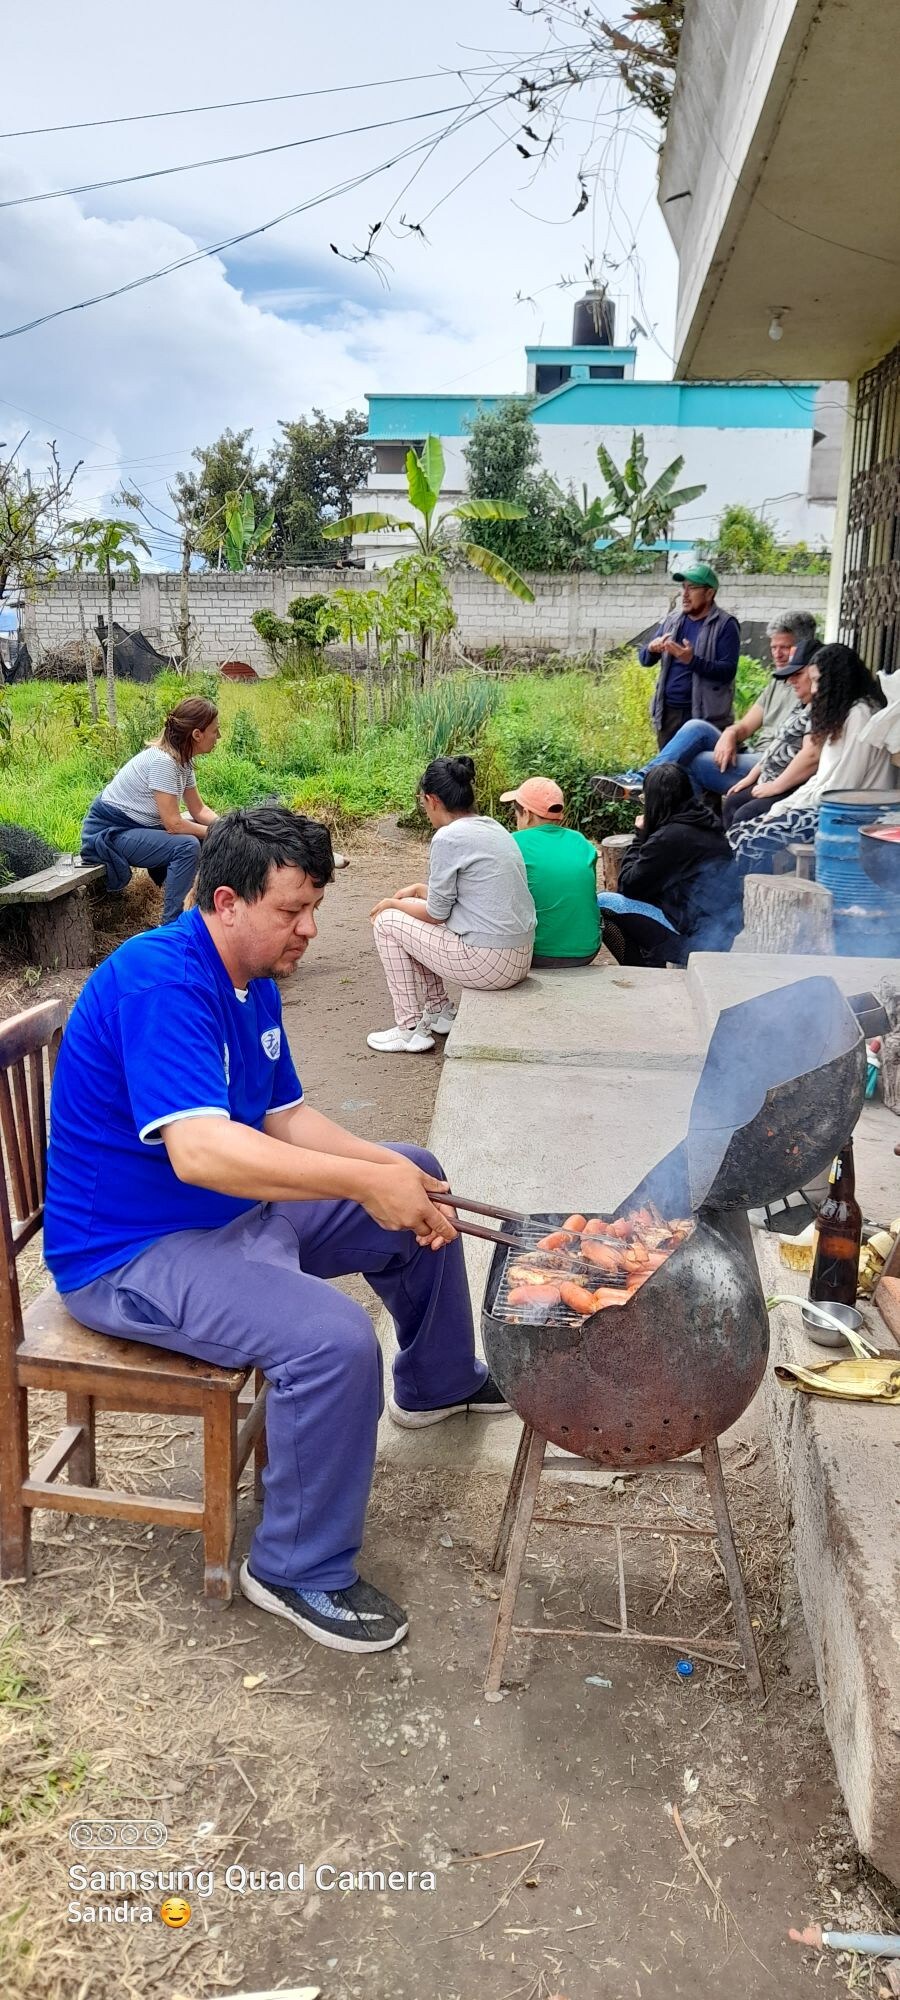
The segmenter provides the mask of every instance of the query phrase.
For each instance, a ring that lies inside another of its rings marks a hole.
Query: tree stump
[[[634,834],[618,834],[604,837],[601,842],[601,851],[604,889],[611,893],[617,891],[620,866],[624,855],[633,843]]]
[[[829,891],[810,881],[791,876],[751,875],[744,882],[744,929],[741,939],[742,950],[764,954],[827,954],[833,952],[833,899]]]
[[[34,963],[50,970],[85,969],[92,965],[94,953],[94,926],[88,897],[77,889],[70,894],[42,905],[31,904],[25,907],[30,956]]]

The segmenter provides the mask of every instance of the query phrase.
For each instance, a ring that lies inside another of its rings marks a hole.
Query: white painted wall
[[[788,429],[684,427],[644,426],[649,478],[654,478],[679,454],[686,462],[678,484],[706,483],[706,493],[677,513],[671,532],[674,540],[710,540],[722,510],[735,501],[762,512],[780,542],[806,541],[812,545],[831,544],[835,515],[834,502],[808,498],[813,433],[805,428]],[[591,498],[601,491],[603,483],[597,461],[597,446],[602,440],[620,468],[631,448],[632,426],[587,426],[541,423],[536,426],[544,468],[565,489],[571,484],[580,498],[584,483]],[[402,512],[406,486],[404,474],[372,474],[368,487],[354,498],[354,511]],[[451,505],[466,493],[465,438],[443,438],[447,471],[443,505]],[[384,567],[411,539],[382,532],[356,538],[355,548],[369,567]]]

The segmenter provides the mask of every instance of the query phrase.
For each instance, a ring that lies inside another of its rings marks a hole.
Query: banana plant
[[[629,455],[622,472],[618,470],[606,447],[600,443],[597,452],[598,464],[609,491],[603,502],[610,509],[607,519],[624,521],[625,526],[614,539],[631,552],[665,535],[678,508],[701,496],[706,490],[705,483],[675,489],[675,482],[683,470],[684,456],[677,456],[650,485],[646,478],[647,458],[643,434],[634,430]]]
[[[237,492],[228,493],[224,502],[225,530],[222,547],[227,568],[232,572],[241,572],[255,554],[267,544],[273,532],[275,519],[274,510],[270,508],[256,524],[253,495],[248,491],[242,495]]]
[[[438,436],[428,435],[420,455],[410,448],[405,458],[409,505],[419,517],[418,521],[380,512],[353,514],[324,527],[325,537],[339,538],[385,530],[404,531],[413,534],[420,556],[429,561],[438,560],[443,564],[456,554],[521,600],[532,604],[535,596],[526,581],[503,558],[484,548],[478,541],[468,539],[467,526],[469,522],[523,519],[527,510],[518,503],[499,499],[465,500],[446,510],[434,521],[445,473],[444,453]]]

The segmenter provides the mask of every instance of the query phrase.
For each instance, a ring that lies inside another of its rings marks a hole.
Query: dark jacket
[[[733,652],[733,634],[728,632],[728,626],[737,626],[739,646],[739,627],[734,615],[715,605],[698,633],[694,648],[694,660],[701,663],[703,671],[694,671],[692,678],[692,719],[704,719],[721,729],[733,722],[733,697],[737,660],[721,666],[716,662],[725,637],[731,642],[726,650]],[[670,654],[650,655],[644,647],[639,656],[644,664],[652,664],[659,658],[659,673],[651,702],[650,715],[657,734],[662,723],[667,682],[672,663]],[[671,636],[680,641],[682,624],[686,614],[681,607],[675,607],[661,623],[653,637]]]
[[[692,950],[729,950],[742,923],[742,886],[730,847],[719,820],[697,799],[652,833],[638,832],[631,848],[623,855],[617,887],[621,894],[657,906]]]
[[[132,870],[127,860],[118,850],[117,835],[123,832],[139,830],[136,822],[120,809],[106,803],[99,794],[91,803],[82,826],[81,837],[81,854],[86,860],[104,864],[106,871],[106,887],[109,894],[121,893],[131,881]],[[165,879],[165,870],[147,869],[153,879],[160,883]]]

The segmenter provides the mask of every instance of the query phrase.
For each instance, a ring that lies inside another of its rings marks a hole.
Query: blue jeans
[[[165,894],[162,924],[173,922],[182,912],[185,900],[195,878],[200,858],[200,841],[192,835],[170,834],[161,829],[136,827],[128,830],[116,831],[114,838],[115,849],[131,865],[165,872]]]
[[[345,1589],[354,1582],[374,1464],[382,1390],[381,1352],[367,1310],[328,1281],[360,1272],[393,1317],[400,1350],[393,1365],[397,1402],[414,1411],[464,1403],[486,1379],[486,1368],[475,1356],[473,1322],[461,1238],[437,1252],[418,1246],[412,1233],[387,1231],[351,1200],[261,1203],[222,1227],[175,1232],[65,1298],[71,1315],[96,1332],[143,1343],[229,1368],[253,1365],[263,1370],[270,1384],[266,1414],[268,1461],[264,1477],[264,1509],[249,1552],[252,1570],[264,1582],[327,1590]],[[441,1169],[431,1153],[401,1144],[392,1148],[441,1178]]]
[[[725,772],[719,769],[712,754],[721,733],[713,724],[700,720],[690,720],[683,725],[665,747],[644,767],[645,771],[667,763],[677,763],[687,770],[696,792],[709,791],[722,796],[754,768],[759,759],[749,752],[740,752]]]

